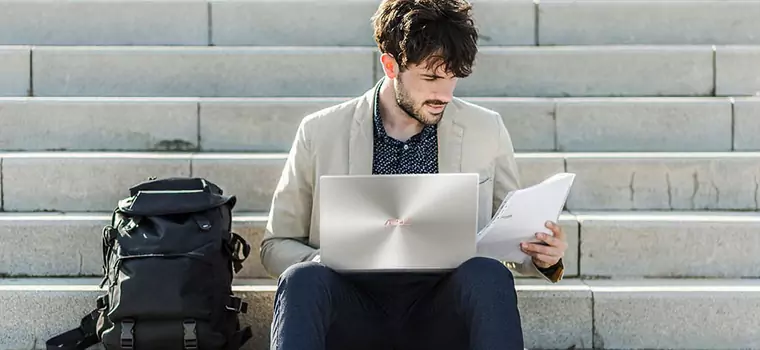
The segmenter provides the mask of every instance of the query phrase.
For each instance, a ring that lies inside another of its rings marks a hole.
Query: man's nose
[[[436,94],[432,100],[440,102],[444,104],[450,103],[453,97],[453,94]]]
[[[453,98],[453,91],[444,90],[440,90],[435,92],[434,93],[430,100],[437,101],[439,101],[443,103],[449,103]]]
[[[453,95],[454,89],[455,84],[451,83],[447,83],[439,87],[434,93],[433,99],[436,100],[441,101],[445,103],[449,103],[453,99]]]

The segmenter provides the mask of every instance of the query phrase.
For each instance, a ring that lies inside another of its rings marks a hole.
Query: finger
[[[539,232],[535,234],[535,235],[537,239],[551,246],[557,246],[561,241],[553,236],[542,232]]]
[[[536,238],[550,246],[555,247],[561,250],[563,250],[567,249],[568,244],[564,241],[557,238],[551,235],[541,232],[537,233],[536,234]]]
[[[524,249],[525,253],[532,256],[537,255],[542,255],[550,257],[555,259],[559,259],[563,257],[563,252],[560,248],[549,247],[538,245],[533,244],[528,246]]]
[[[553,232],[555,238],[565,241],[566,240],[566,236],[561,226],[553,222],[549,221],[547,221],[545,226]]]
[[[540,263],[536,265],[543,265],[540,267],[544,267],[544,268],[555,265],[559,260],[557,258],[541,254],[537,254],[532,256],[534,259],[540,261],[538,262]]]
[[[534,253],[546,255],[551,256],[560,256],[561,252],[558,248],[550,246],[546,246],[538,244],[530,243],[523,243],[522,248],[527,253]]]

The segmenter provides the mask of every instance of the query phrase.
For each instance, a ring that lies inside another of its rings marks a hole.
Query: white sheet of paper
[[[477,249],[478,255],[505,261],[522,263],[529,256],[520,250],[520,243],[526,241],[536,241],[535,232],[553,233],[544,226],[546,221],[557,222],[562,211],[575,178],[575,173],[559,173],[536,185],[511,192],[507,195],[493,219],[477,234]]]

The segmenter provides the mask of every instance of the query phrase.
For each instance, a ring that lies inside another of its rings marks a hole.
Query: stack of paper
[[[575,174],[569,173],[559,173],[534,186],[510,192],[502,202],[497,212],[493,218],[477,235],[477,247],[478,255],[489,257],[503,261],[522,263],[528,256],[520,248],[520,243],[525,241],[534,242],[539,241],[534,234],[541,232],[552,234],[545,226],[546,221],[557,222],[562,211],[575,178]]]

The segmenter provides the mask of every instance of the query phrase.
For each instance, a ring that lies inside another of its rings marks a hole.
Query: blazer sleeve
[[[497,156],[494,163],[495,164],[494,175],[493,207],[492,216],[495,215],[501,203],[508,193],[517,189],[521,188],[519,171],[516,162],[513,143],[500,115],[496,114],[499,133],[499,147]],[[528,276],[538,277],[551,282],[557,282],[562,278],[564,270],[563,264],[559,264],[548,276],[541,272],[535,264],[529,255],[523,262],[505,262],[509,268],[523,275]]]
[[[271,276],[278,277],[289,267],[300,262],[313,260],[318,253],[317,249],[308,245],[311,219],[314,165],[313,155],[309,142],[309,135],[307,131],[306,117],[298,127],[296,134],[277,185],[274,192],[266,226],[260,249],[260,255],[262,263],[265,269]]]

